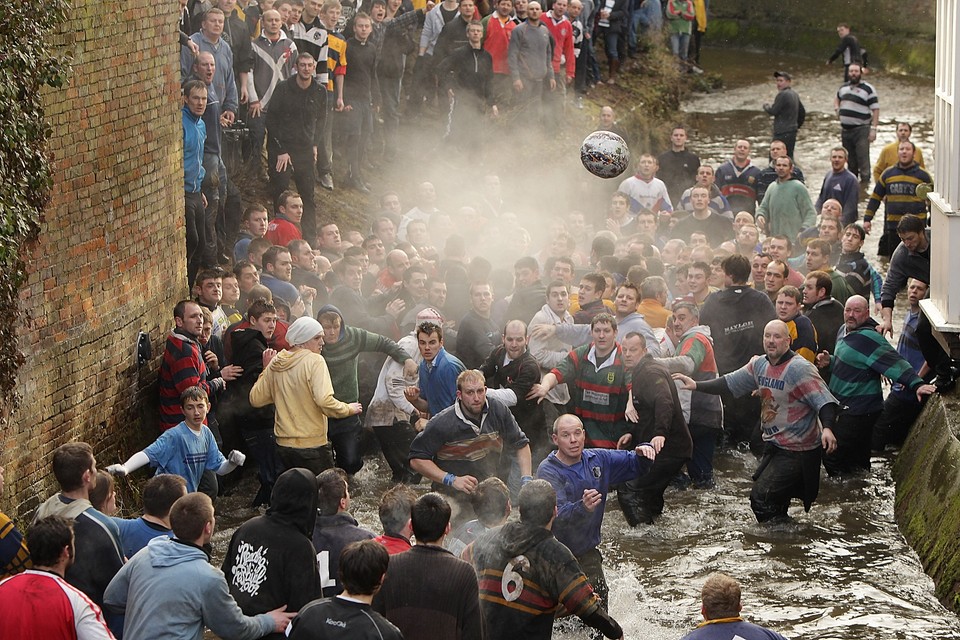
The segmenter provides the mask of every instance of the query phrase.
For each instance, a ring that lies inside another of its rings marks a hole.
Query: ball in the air
[[[582,143],[580,153],[582,163],[586,169],[596,176],[603,178],[614,178],[622,174],[629,167],[630,157],[630,151],[625,141],[617,134],[607,131],[595,131],[586,137]]]

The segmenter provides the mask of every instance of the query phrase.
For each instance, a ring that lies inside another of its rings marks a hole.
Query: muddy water
[[[611,590],[610,610],[624,627],[626,638],[679,639],[699,621],[699,589],[706,575],[719,569],[736,577],[743,585],[744,616],[794,639],[960,639],[960,621],[938,603],[915,555],[900,535],[894,520],[890,454],[875,458],[871,472],[865,478],[843,481],[824,479],[818,501],[807,515],[799,505],[790,510],[796,523],[774,527],[757,525],[747,502],[755,460],[749,453],[734,451],[717,453],[717,488],[707,491],[668,489],[666,514],[654,526],[635,529],[627,527],[613,500],[608,503],[602,543]],[[746,138],[755,143],[755,155],[766,153],[771,121],[759,108],[774,97],[773,69],[791,71],[808,113],[797,148],[797,158],[814,198],[829,167],[829,150],[839,143],[839,128],[833,117],[832,98],[840,80],[839,69],[778,55],[709,51],[703,56],[706,69],[723,74],[727,88],[717,93],[693,96],[684,106],[685,118],[692,126],[693,147],[707,163],[717,164],[727,158],[737,138]],[[870,77],[881,98],[881,122],[874,157],[882,144],[894,139],[895,120],[906,119],[914,124],[914,140],[932,162],[932,81],[878,74]],[[358,476],[362,488],[350,509],[362,524],[379,533],[376,504],[390,474],[382,460],[371,458]],[[216,546],[221,556],[234,528],[256,512],[243,508],[240,497],[222,500]],[[584,632],[560,631],[555,637],[586,638]],[[250,496],[254,490],[245,485],[239,493]],[[874,255],[877,236],[870,239]]]

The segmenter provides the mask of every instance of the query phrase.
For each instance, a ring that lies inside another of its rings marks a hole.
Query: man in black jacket
[[[315,163],[317,148],[313,143],[317,121],[324,107],[323,88],[315,81],[316,62],[309,53],[300,53],[296,61],[297,74],[278,84],[274,92],[266,119],[268,138],[268,168],[272,194],[277,197],[288,188],[292,169],[298,191],[303,201],[303,215],[301,221],[302,236],[310,241],[316,237],[316,215],[314,199]]]
[[[535,384],[540,382],[540,369],[536,360],[527,348],[527,328],[525,322],[518,320],[511,320],[506,325],[503,332],[503,344],[492,351],[480,369],[486,378],[487,396],[498,399],[508,406],[518,424],[523,425],[524,432],[531,441],[532,464],[538,464],[549,452],[551,447],[542,405],[535,400],[528,400],[526,396]]]
[[[644,336],[636,332],[629,332],[621,343],[622,357],[625,365],[632,368],[631,377],[632,383],[631,402],[627,410],[627,420],[633,423],[631,431],[623,435],[618,443],[618,448],[629,448],[648,441],[657,453],[652,467],[643,475],[622,485],[617,493],[623,513],[629,525],[653,524],[655,518],[662,513],[664,504],[663,494],[669,484],[678,474],[683,466],[691,457],[693,449],[692,439],[685,420],[675,384],[666,368],[648,353]]]
[[[745,284],[751,273],[750,262],[745,256],[733,255],[724,259],[721,265],[725,275],[725,288],[709,296],[700,313],[701,324],[709,327],[714,340],[716,363],[720,375],[734,371],[745,365],[753,355],[761,355],[763,330],[767,322],[776,318],[775,308],[767,295]],[[750,442],[759,445],[759,432],[756,428],[760,411],[760,399],[749,395],[738,398],[726,393],[721,396],[724,409],[724,428],[729,443]]]
[[[483,28],[480,22],[470,21],[466,26],[467,45],[453,50],[438,66],[438,77],[451,102],[451,111],[448,134],[448,138],[455,147],[472,155],[478,154],[483,138],[482,118],[488,107],[494,117],[499,115],[492,90],[493,72],[493,60],[490,54],[482,48]],[[460,29],[464,21],[454,20],[444,28],[444,32],[453,27]],[[472,7],[470,0],[464,0],[460,7],[467,3]]]
[[[317,518],[318,486],[316,477],[306,469],[294,468],[286,471],[276,481],[266,515],[254,517],[239,527],[233,535],[222,566],[231,594],[245,615],[252,616],[271,611],[286,604],[288,612],[298,611],[307,603],[320,596],[320,583],[315,551],[310,538]],[[264,637],[271,640],[281,640],[284,633],[275,633]]]
[[[381,586],[389,561],[389,556],[385,548],[378,542],[370,540],[352,543],[345,548],[341,556],[340,574],[344,584],[344,592],[335,598],[326,598],[311,602],[300,610],[297,617],[292,621],[289,636],[290,640],[403,640],[403,636],[397,628],[378,613],[371,610],[371,601]]]
[[[263,370],[263,355],[275,333],[277,325],[277,314],[275,306],[262,298],[250,303],[247,316],[248,326],[238,325],[230,334],[231,351],[230,363],[240,366],[244,373],[225,390],[220,412],[221,433],[243,438],[247,448],[257,460],[260,487],[252,502],[253,507],[268,504],[280,467],[277,456],[274,431],[275,409],[273,403],[257,409],[249,403],[249,394]]]

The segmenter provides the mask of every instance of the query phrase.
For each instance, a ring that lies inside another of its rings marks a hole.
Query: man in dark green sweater
[[[361,352],[377,352],[385,354],[404,365],[404,376],[412,380],[417,376],[418,366],[398,344],[388,338],[366,330],[346,325],[339,310],[335,306],[326,305],[318,311],[317,318],[324,330],[323,356],[328,367],[336,398],[344,402],[357,402],[359,398],[358,369],[358,357]],[[352,476],[362,468],[360,440],[362,426],[358,414],[347,418],[329,420],[328,435],[334,449],[336,465]]]

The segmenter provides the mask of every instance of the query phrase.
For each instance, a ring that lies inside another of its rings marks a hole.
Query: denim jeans
[[[686,61],[688,57],[690,34],[686,33],[672,33],[670,38],[672,54],[683,61]]]

